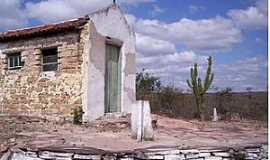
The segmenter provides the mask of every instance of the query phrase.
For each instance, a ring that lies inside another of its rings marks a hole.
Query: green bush
[[[82,108],[80,105],[80,107],[73,109],[73,123],[77,125],[83,124],[82,123],[82,118],[84,113]]]
[[[159,78],[154,76],[149,73],[145,72],[144,68],[141,72],[136,74],[136,99],[139,100],[146,100],[146,99],[151,93],[155,93],[159,92],[159,91],[161,87],[161,83],[159,79]]]

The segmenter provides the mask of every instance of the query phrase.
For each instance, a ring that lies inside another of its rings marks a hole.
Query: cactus
[[[211,55],[208,59],[208,66],[205,79],[203,83],[201,79],[201,78],[198,77],[198,71],[196,62],[194,65],[194,68],[191,68],[191,80],[187,80],[187,83],[188,85],[192,90],[195,97],[197,109],[197,114],[196,116],[200,118],[201,121],[205,120],[204,119],[204,113],[203,115],[204,109],[204,98],[205,94],[210,87],[212,83],[214,78],[214,74],[212,72],[212,68],[211,70],[212,64],[212,58]]]

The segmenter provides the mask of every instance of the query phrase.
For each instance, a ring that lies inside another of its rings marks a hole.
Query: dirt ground
[[[143,148],[155,146],[172,146],[195,147],[217,147],[240,146],[267,143],[267,123],[255,121],[229,122],[201,122],[194,120],[174,119],[162,116],[153,115],[157,120],[157,127],[155,130],[155,141],[138,142],[132,139],[128,125],[127,119],[118,120],[120,121],[117,127],[113,127],[114,124],[110,123],[97,122],[95,125],[88,125],[78,126],[68,123],[58,124],[51,122],[45,122],[42,120],[37,118],[17,117],[8,117],[0,116],[0,152],[3,152],[9,148],[14,146],[21,147],[25,147],[34,149],[38,147],[59,146],[69,146],[92,147],[108,150],[117,151],[129,150],[137,148]]]

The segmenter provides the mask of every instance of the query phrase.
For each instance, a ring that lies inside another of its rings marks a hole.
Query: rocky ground
[[[107,150],[119,151],[122,150],[130,150],[136,148],[144,148],[154,146],[172,146],[195,147],[222,147],[243,146],[257,144],[267,143],[267,123],[255,121],[212,122],[201,122],[194,120],[174,119],[162,116],[153,115],[157,121],[157,127],[155,130],[155,141],[138,142],[132,139],[129,128],[129,118],[125,117],[118,119],[113,119],[99,120],[93,123],[80,126],[62,122],[49,122],[43,119],[32,117],[4,116],[0,116],[0,153],[6,151],[12,147],[18,147],[36,149],[34,148],[53,146],[69,146],[92,147]]]

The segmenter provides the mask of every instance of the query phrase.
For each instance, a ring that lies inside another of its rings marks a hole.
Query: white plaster
[[[0,51],[0,59],[6,58],[5,57],[4,53],[3,55],[1,48]]]
[[[104,115],[105,113],[105,37],[102,36],[97,33],[94,27],[93,26],[90,30],[91,34],[90,32],[91,47],[89,51],[88,78],[88,85],[87,108],[85,112],[84,119],[88,121],[91,121],[96,119]]]
[[[137,107],[137,104],[133,104],[132,108],[131,121],[131,128],[132,138],[136,139],[137,138],[137,134],[139,133],[137,133],[139,125],[140,125],[139,119],[141,119],[141,116],[137,115],[140,113],[140,108]]]
[[[126,63],[126,55],[129,54],[134,54],[136,53],[135,46],[135,36],[134,32],[128,24],[123,13],[117,5],[112,5],[107,9],[99,11],[96,12],[90,15],[89,14],[90,18],[93,22],[94,23],[98,33],[99,33],[106,37],[106,36],[118,39],[122,41],[123,43],[120,53],[121,61],[121,85],[121,112],[126,112],[130,113],[132,108],[132,105],[137,102],[135,102],[135,91],[135,78],[136,72],[127,74],[123,71],[125,71]],[[129,91],[131,91],[134,93],[132,98],[130,93],[125,93]],[[136,67],[134,62],[134,72]]]
[[[80,36],[84,43],[83,50],[82,58],[83,60],[81,69],[82,75],[82,86],[81,90],[82,94],[82,107],[84,112],[83,117],[83,121],[87,121],[89,116],[88,106],[88,102],[90,93],[88,88],[89,76],[88,77],[89,72],[89,68],[88,66],[90,62],[90,57],[89,52],[92,44],[90,40],[90,30],[94,27],[92,23],[87,23],[84,27],[84,29]]]
[[[55,77],[56,73],[55,71],[47,71],[45,72],[41,72],[40,75],[39,79],[45,79],[52,80],[56,80],[56,75]]]
[[[154,133],[152,125],[152,120],[151,116],[150,105],[149,101],[137,101],[137,104],[132,107],[131,125],[132,133],[132,137],[138,139],[136,140],[141,140],[143,139],[148,140],[152,140],[154,137]]]
[[[211,121],[216,122],[218,121],[217,109],[215,107],[213,110],[213,120]]]

